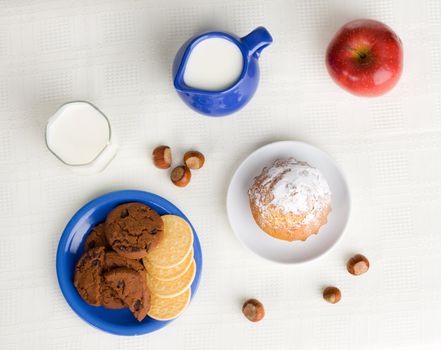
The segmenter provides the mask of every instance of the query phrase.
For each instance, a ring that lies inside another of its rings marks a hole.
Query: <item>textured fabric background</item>
[[[359,0],[235,1],[195,0],[181,1],[83,0],[0,0],[0,349],[257,349],[440,349],[441,339],[441,239],[439,222],[441,209],[441,2],[437,0]],[[87,325],[71,311],[58,289],[55,271],[55,254],[60,235],[69,218],[83,203],[105,192],[126,188],[152,191],[172,201],[187,214],[198,231],[204,251],[204,269],[200,289],[192,305],[176,323],[154,334],[134,338],[110,336]],[[244,157],[258,147],[272,141],[287,139],[307,141],[330,153],[346,172],[353,198],[352,213],[347,232],[337,247],[320,260],[301,266],[281,266],[265,262],[243,248],[230,230],[225,211],[225,193],[232,173]],[[189,36],[208,29],[222,29],[243,36],[259,25],[267,26],[275,42],[261,54],[261,84],[252,102],[244,110],[230,118],[212,119],[196,115],[181,102],[171,86],[171,63],[178,48]],[[405,71],[399,84],[388,96],[372,99],[355,98],[332,83],[323,64],[327,42],[344,22],[358,17],[376,18],[392,26],[402,39],[405,51]],[[44,132],[46,120],[63,102],[79,99],[89,100],[103,110],[111,120],[121,148],[116,158],[104,172],[95,176],[79,176],[64,167],[45,149]],[[170,184],[167,173],[154,169],[149,158],[152,148],[161,142],[173,146],[176,158],[193,146],[207,154],[206,168],[194,175],[191,185],[183,190]],[[245,297],[258,297],[266,306],[267,316],[260,324],[245,322],[240,307]],[[371,271],[356,279],[345,272],[345,260],[354,252],[364,252],[371,260]],[[339,286],[344,294],[341,303],[332,307],[321,300],[321,288],[329,283]]]

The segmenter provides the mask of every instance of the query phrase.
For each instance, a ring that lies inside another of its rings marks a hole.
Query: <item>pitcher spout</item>
[[[272,37],[266,28],[262,27],[258,27],[241,39],[241,40],[249,50],[250,54],[259,59],[260,54],[262,50],[273,42]]]

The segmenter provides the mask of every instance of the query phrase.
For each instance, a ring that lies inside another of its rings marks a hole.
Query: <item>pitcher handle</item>
[[[249,50],[251,55],[253,55],[258,59],[262,50],[273,42],[273,40],[270,34],[265,27],[258,27],[241,39],[241,40]]]

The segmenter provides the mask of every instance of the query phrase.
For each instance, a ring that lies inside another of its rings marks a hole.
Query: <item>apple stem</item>
[[[367,49],[358,49],[350,47],[347,47],[347,50],[351,52],[354,58],[362,65],[368,64],[370,62],[371,58]]]

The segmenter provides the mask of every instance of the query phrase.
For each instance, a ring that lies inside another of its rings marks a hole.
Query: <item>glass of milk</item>
[[[233,34],[224,32],[209,32],[200,34],[188,40],[179,50],[174,60],[173,71],[174,87],[181,98],[189,107],[198,112],[213,117],[229,115],[239,110],[249,102],[257,89],[260,78],[258,60],[263,49],[272,43],[272,37],[264,27],[258,27],[246,36],[241,38]]]
[[[111,126],[109,120],[99,109],[89,102],[83,101],[76,101],[64,104],[57,111],[48,121],[46,129],[46,143],[48,148],[60,161],[73,170],[80,173],[87,174],[97,173],[103,170],[116,155],[117,145],[112,142],[112,135]]]

